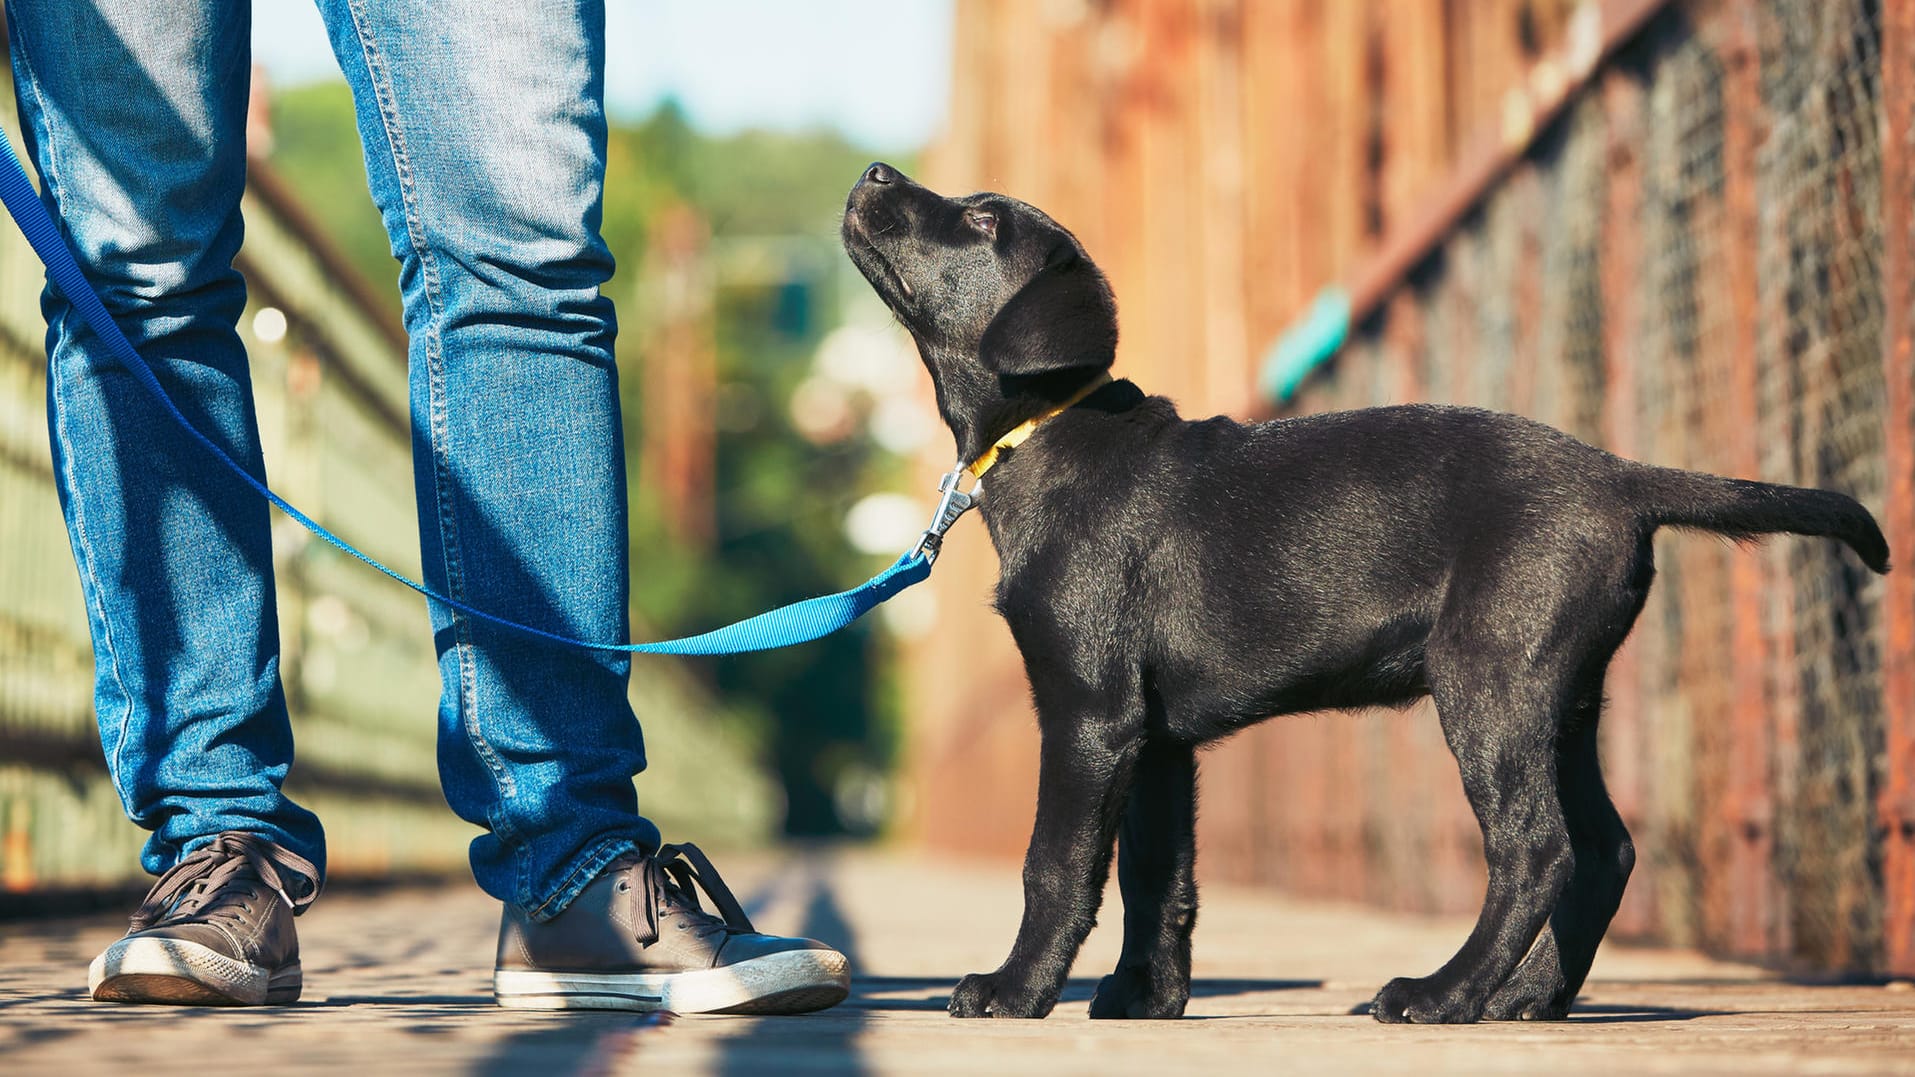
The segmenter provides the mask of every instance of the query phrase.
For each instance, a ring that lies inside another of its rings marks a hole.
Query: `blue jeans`
[[[469,604],[579,637],[620,640],[627,635],[627,524],[612,303],[600,291],[614,264],[599,234],[605,146],[603,0],[319,0],[334,48],[353,93],[371,189],[399,260],[409,355],[414,469],[426,578]],[[96,660],[96,711],[109,773],[131,819],[152,832],[142,864],[159,873],[224,830],[260,832],[323,868],[325,843],[319,821],[280,791],[294,748],[281,680],[267,508],[179,433],[54,294],[47,294],[49,411],[57,482],[84,593]],[[93,283],[183,410],[237,460],[263,474],[248,368],[236,330],[246,286],[231,264],[241,241],[250,24],[249,0],[6,0],[16,85],[29,154]],[[532,643],[432,604],[431,617],[443,683],[437,758],[450,807],[486,832],[471,845],[472,871],[485,891],[545,919],[556,914],[613,858],[660,839],[638,812],[632,778],[645,765],[640,730],[627,699],[629,658]]]

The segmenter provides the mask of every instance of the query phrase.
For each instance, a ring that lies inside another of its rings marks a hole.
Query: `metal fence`
[[[1676,466],[1847,491],[1881,514],[1889,504],[1885,440],[1908,435],[1905,415],[1891,433],[1887,380],[1911,375],[1892,359],[1885,335],[1883,136],[1908,140],[1910,124],[1886,122],[1881,8],[1864,0],[1680,7],[1652,22],[1569,112],[1295,401],[1301,411],[1413,398],[1482,405],[1533,415],[1626,455]],[[1904,938],[1891,945],[1884,864],[1908,820],[1890,799],[1883,672],[1885,587],[1833,543],[1789,540],[1751,552],[1692,535],[1658,537],[1659,584],[1610,680],[1603,758],[1643,861],[1617,929],[1820,966],[1874,968],[1909,956]],[[1402,778],[1425,789],[1456,785],[1425,720],[1336,731],[1381,746],[1394,763],[1340,852],[1368,896],[1416,894],[1433,833],[1397,835]],[[1458,866],[1414,904],[1456,909],[1474,902],[1472,867]],[[1473,829],[1465,811],[1449,813],[1444,829]]]
[[[1915,264],[1915,5],[1897,0],[1706,0],[1668,4],[1591,1],[1566,10],[1568,64],[1547,50],[1511,82],[1502,112],[1477,115],[1493,153],[1477,163],[1453,153],[1448,217],[1400,214],[1353,259],[1318,258],[1337,222],[1291,212],[1283,233],[1236,209],[1243,274],[1281,262],[1314,266],[1319,280],[1354,281],[1355,317],[1343,346],[1274,411],[1292,413],[1420,400],[1480,405],[1528,414],[1625,455],[1661,464],[1847,491],[1875,512],[1888,532],[1899,570],[1881,581],[1833,542],[1776,538],[1753,550],[1681,532],[1657,538],[1658,586],[1610,676],[1602,742],[1606,771],[1641,858],[1615,931],[1807,968],[1915,972],[1915,413]],[[1428,912],[1473,912],[1483,892],[1480,836],[1428,705],[1405,714],[1303,717],[1265,724],[1204,757],[1203,874]],[[940,728],[922,739],[923,832],[935,843],[1009,851],[1029,830],[937,806],[954,763],[1028,787],[1030,741],[971,722],[962,736]],[[1297,47],[1259,39],[1257,6],[1217,2],[1191,33],[1216,37],[1129,81],[1173,86],[1193,55],[1295,55]],[[1386,76],[1369,110],[1330,98],[1323,109],[1361,117],[1314,143],[1328,185],[1394,190],[1323,147],[1335,142],[1402,146]],[[1387,34],[1394,14],[1413,24],[1430,5],[1353,4],[1346,14],[1290,2],[1270,34],[1320,33],[1312,19],[1348,19],[1359,43],[1341,55],[1406,56]],[[1086,231],[1093,255],[1158,215],[1182,213],[1196,181],[1136,197]],[[1177,382],[1173,359],[1139,352],[1134,334],[1119,367],[1198,412],[1230,403]],[[1179,119],[1175,96],[1102,114],[1107,146]],[[1021,710],[1006,670],[992,665],[957,707]],[[1297,132],[1247,128],[1248,190],[1286,178],[1256,172],[1270,140],[1314,137],[1306,117]],[[1251,82],[1242,107],[1250,115],[1299,115],[1313,88],[1296,86],[1287,112]],[[1117,273],[1127,323],[1175,318]],[[1155,332],[1146,349],[1214,347],[1200,329]],[[1144,26],[1172,3],[1121,5],[1098,18]],[[1261,341],[1221,359],[1251,385]],[[1252,283],[1240,303],[1247,325],[1264,318]],[[1201,133],[1186,159],[1221,167]],[[921,698],[934,701],[936,668],[925,663]],[[1073,189],[1063,180],[1033,184],[1034,197]],[[1077,219],[1066,197],[1047,206],[1068,225]],[[1444,4],[1444,12],[1514,7]]]

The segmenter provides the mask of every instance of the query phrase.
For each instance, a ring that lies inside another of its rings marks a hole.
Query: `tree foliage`
[[[894,481],[901,472],[862,435],[819,447],[796,435],[787,415],[792,390],[805,378],[820,340],[838,322],[844,281],[835,235],[845,193],[872,155],[832,133],[790,134],[756,131],[714,138],[694,129],[669,101],[637,123],[615,123],[609,137],[603,232],[619,268],[607,288],[618,306],[629,475],[640,476],[647,312],[637,293],[648,240],[658,216],[676,207],[692,208],[708,225],[715,268],[713,341],[720,394],[734,413],[714,446],[715,536],[707,546],[675,539],[657,493],[636,483],[631,497],[634,622],[664,636],[700,631],[797,599],[850,586],[878,567],[849,548],[842,531],[843,514],[856,497]],[[787,829],[797,834],[845,830],[832,794],[851,774],[888,771],[896,750],[895,716],[882,665],[883,642],[863,623],[819,643],[756,655],[697,661],[693,666],[757,740],[788,793]],[[367,188],[348,92],[339,82],[282,91],[273,100],[274,143],[271,158],[356,266],[396,298],[396,264]],[[781,269],[734,278],[723,272],[729,255],[760,248],[792,254]],[[648,659],[639,658],[633,675],[643,677]]]

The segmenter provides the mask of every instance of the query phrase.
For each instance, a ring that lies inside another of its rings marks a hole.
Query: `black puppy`
[[[1447,406],[1388,407],[1247,425],[1224,418],[1182,421],[1169,401],[1107,377],[1118,334],[1108,283],[1071,234],[1031,206],[993,193],[946,200],[883,164],[872,164],[849,195],[842,233],[849,255],[917,341],[963,465],[988,456],[1014,430],[1029,440],[996,452],[981,510],[1002,566],[995,602],[1021,648],[1042,735],[1037,818],[1024,869],[1025,913],[1011,953],[998,971],[964,977],[949,1002],[953,1015],[1042,1017],[1051,1010],[1098,908],[1115,840],[1125,913],[1122,959],[1091,1002],[1092,1017],[1174,1017],[1186,1008],[1196,905],[1193,832],[1196,747],[1275,714],[1404,704],[1430,694],[1483,833],[1489,885],[1477,925],[1458,953],[1432,976],[1391,980],[1376,995],[1371,1012],[1385,1022],[1563,1017],[1583,981],[1633,867],[1633,846],[1598,773],[1597,728],[1605,669],[1643,606],[1653,574],[1651,537],[1659,526],[1696,527],[1741,539],[1773,531],[1840,538],[1877,572],[1888,571],[1888,546],[1866,509],[1842,495],[1634,464],[1522,417]]]

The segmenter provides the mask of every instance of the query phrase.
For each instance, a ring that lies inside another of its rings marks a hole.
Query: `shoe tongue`
[[[174,913],[190,911],[204,905],[214,892],[212,881],[208,879],[199,879],[185,890],[170,911]]]
[[[252,897],[267,887],[264,879],[243,860],[235,859],[224,864],[211,875],[200,883],[200,902],[202,906],[216,905],[225,906],[235,904],[241,896]]]
[[[241,891],[247,897],[255,896],[266,883],[243,859],[236,858],[217,865],[206,874],[191,881],[166,908],[160,911],[155,922],[163,922],[179,917],[215,914],[241,904]]]
[[[310,862],[275,845],[246,834],[228,832],[178,862],[158,879],[131,919],[132,930],[142,930],[176,916],[200,913],[211,903],[218,901],[217,909],[244,905],[238,892],[243,890],[246,898],[255,898],[267,890],[284,899],[295,914],[318,895],[318,872]],[[286,891],[289,883],[300,892],[298,898]]]
[[[683,918],[707,930],[727,930],[728,926],[722,918],[704,909],[696,896],[667,876],[662,885],[659,904],[661,916]]]

